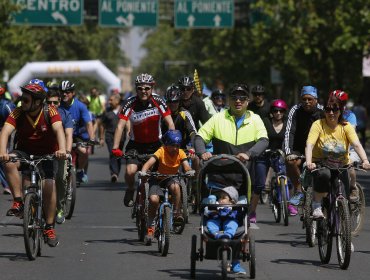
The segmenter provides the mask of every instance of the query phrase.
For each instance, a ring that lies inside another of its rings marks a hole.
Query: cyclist
[[[224,110],[226,105],[225,100],[226,102],[226,96],[220,89],[216,89],[212,91],[211,96],[204,98],[203,101],[205,104],[206,109],[211,116],[212,116],[215,114]]]
[[[313,122],[319,119],[323,113],[322,109],[322,105],[318,104],[317,99],[318,98],[317,89],[313,86],[303,86],[300,95],[301,100],[299,104],[293,106],[290,110],[288,116],[287,125],[284,138],[283,147],[286,158],[287,175],[291,180],[294,187],[295,193],[289,200],[290,204],[295,205],[299,205],[304,196],[302,192],[302,187],[299,181],[301,170],[302,160],[299,156],[304,155],[305,145],[310,128]]]
[[[162,135],[160,126],[162,118],[167,125],[168,129],[173,130],[175,129],[173,121],[171,117],[171,113],[163,99],[158,95],[152,92],[155,85],[155,81],[151,74],[144,73],[137,76],[135,82],[136,91],[137,95],[129,98],[123,105],[122,109],[119,115],[120,119],[115,130],[112,152],[114,156],[119,157],[123,155],[122,151],[119,147],[123,131],[128,121],[130,122],[130,139],[126,147],[126,151],[135,150],[140,154],[153,154],[161,145],[160,139]],[[134,192],[135,174],[140,163],[137,159],[128,159],[126,166],[125,181],[128,187],[125,193],[124,200],[125,207],[132,207],[134,203]]]
[[[103,114],[101,118],[101,124],[99,133],[100,137],[100,144],[103,145],[105,140],[108,150],[110,159],[109,166],[111,177],[111,182],[117,182],[118,178],[121,168],[121,159],[113,156],[111,152],[113,147],[114,137],[115,130],[119,121],[118,115],[121,110],[121,98],[119,94],[112,94],[109,98],[108,102],[109,106]],[[124,143],[129,132],[129,122],[127,122],[125,131],[122,135],[119,145],[119,149],[123,150]]]
[[[7,89],[5,84],[4,83],[0,83],[0,132],[5,122],[12,110],[14,110],[15,106],[12,102],[7,99],[5,95],[7,91],[5,90]],[[6,180],[2,164],[0,164],[0,179],[1,183],[3,186],[4,190],[4,194],[11,194],[7,180]]]
[[[365,152],[360,142],[353,126],[348,123],[344,118],[344,107],[342,101],[334,94],[329,96],[325,106],[325,117],[314,122],[309,132],[305,152],[307,168],[310,170],[316,169],[316,162],[322,162],[327,166],[336,168],[350,164],[349,151],[349,146],[352,145],[360,157],[364,169],[370,169],[369,161]],[[321,203],[322,199],[328,192],[332,177],[336,171],[332,171],[324,166],[323,168],[313,173],[314,196],[314,200],[312,204],[313,208],[313,218],[320,218],[324,217],[321,207]],[[345,186],[349,186],[348,173],[341,173],[340,176]]]
[[[46,103],[51,106],[53,106],[57,109],[62,121],[63,126],[66,138],[66,150],[67,154],[71,154],[73,139],[73,122],[71,114],[65,109],[60,107],[61,99],[60,94],[59,85],[55,83],[48,84],[48,89]],[[61,224],[65,222],[64,210],[65,200],[65,194],[68,183],[67,180],[67,161],[64,159],[60,159],[58,162],[58,170],[56,176],[57,202],[57,210],[56,223]]]
[[[188,76],[183,76],[178,80],[178,84],[179,88],[182,93],[180,103],[181,107],[189,111],[195,123],[197,131],[202,123],[203,124],[211,117],[206,109],[205,105],[201,98],[195,94],[195,83],[193,78]]]
[[[261,85],[257,85],[253,87],[252,87],[251,91],[253,96],[253,101],[248,105],[248,109],[256,114],[258,114],[262,119],[268,117],[269,117],[270,111],[270,102],[268,102],[265,98],[265,88]]]
[[[272,101],[270,108],[270,116],[263,119],[264,124],[266,128],[269,140],[269,145],[268,149],[275,151],[282,148],[286,126],[286,120],[285,115],[288,109],[288,107],[284,100],[280,99],[277,99]],[[254,191],[255,193],[260,194],[263,190],[266,180],[266,175],[270,167],[274,169],[276,164],[283,166],[283,170],[285,170],[285,163],[280,160],[272,163],[267,156],[263,154],[256,159],[256,163],[255,167],[256,173],[256,179]],[[298,213],[296,208],[289,204],[288,209],[290,215],[294,216]],[[258,199],[251,202],[251,211],[254,213],[258,203]]]
[[[78,100],[75,95],[75,84],[67,80],[65,80],[60,83],[60,89],[62,97],[61,107],[65,109],[71,113],[74,125],[73,132],[73,142],[85,142],[87,141],[94,142],[95,136],[93,128],[92,120],[89,112],[85,104]],[[76,172],[77,178],[80,182],[86,183],[88,179],[86,172],[87,165],[88,161],[89,149],[88,147],[80,147],[76,147],[76,153],[78,154],[77,163],[77,168]],[[86,133],[81,134],[81,128],[86,126]]]
[[[268,139],[266,129],[260,117],[247,109],[249,98],[249,90],[247,85],[241,84],[234,84],[229,91],[228,101],[230,108],[211,117],[199,130],[195,138],[195,149],[198,156],[203,160],[207,160],[213,155],[207,151],[205,145],[212,140],[215,154],[230,154],[234,155],[240,160],[245,163],[248,169],[251,170],[253,160],[263,152],[268,146]],[[217,185],[227,186],[231,185],[240,188],[243,181],[241,174],[211,174],[209,181],[217,187]],[[247,272],[240,265],[239,260],[233,260],[232,267],[233,272],[245,274]],[[255,199],[256,194],[252,194],[252,200]],[[252,183],[254,180],[254,176],[251,172]]]
[[[170,175],[178,173],[181,166],[185,172],[193,172],[190,166],[185,153],[180,147],[182,142],[182,133],[178,130],[169,130],[164,134],[163,139],[164,146],[160,147],[148,161],[143,166],[141,172],[142,176],[156,164],[158,164],[158,172],[162,174],[166,174]],[[167,185],[172,196],[172,202],[174,206],[173,210],[174,220],[175,224],[180,225],[185,222],[181,212],[181,198],[180,181],[172,178],[163,180],[159,179],[149,179],[150,188],[149,193],[148,225],[146,239],[146,244],[150,245],[154,236],[155,224],[155,218],[160,202],[160,197],[164,195],[160,186]]]
[[[43,102],[46,96],[46,88],[43,83],[37,84],[28,84],[21,87],[22,93],[22,102],[21,106],[13,110],[7,119],[1,132],[0,141],[0,160],[7,161],[11,155],[23,154],[40,156],[55,153],[57,158],[65,158],[66,154],[65,143],[65,137],[60,116],[54,107],[48,106],[46,111],[44,108]],[[44,199],[45,227],[44,234],[46,241],[49,246],[54,247],[59,243],[55,233],[54,225],[56,213],[56,194],[54,177],[53,162],[49,161],[44,161],[41,165],[41,174],[44,180]],[[5,172],[10,186],[12,190],[14,201],[12,206],[7,213],[7,215],[23,216],[23,207],[21,181],[18,170],[25,170],[23,165],[18,162],[7,162],[5,165]],[[10,135],[16,129],[15,150],[8,154],[7,149],[7,145]],[[24,180],[29,181],[25,172],[24,175]]]
[[[86,98],[88,102],[87,106],[89,110],[94,116],[95,120],[94,125],[94,132],[97,132],[97,130],[101,123],[101,117],[103,113],[104,113],[106,108],[105,107],[106,101],[104,96],[100,94],[99,90],[95,87],[90,88],[90,95],[87,95]]]

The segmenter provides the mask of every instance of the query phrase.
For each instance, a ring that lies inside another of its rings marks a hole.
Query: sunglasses
[[[182,87],[181,89],[184,91],[189,91],[193,90],[193,87]]]
[[[337,107],[332,107],[326,106],[324,109],[326,113],[330,113],[331,112],[335,113],[339,111],[341,109]]]
[[[225,96],[223,95],[215,95],[211,98],[214,99],[225,99]]]
[[[146,87],[139,86],[135,88],[140,91],[148,91],[152,89],[152,88],[148,86]]]
[[[281,113],[284,113],[286,111],[282,109],[274,109],[273,108],[272,113],[279,113],[277,112]]]
[[[62,91],[62,94],[68,94],[73,93],[73,91]]]
[[[59,105],[60,102],[58,101],[46,101],[47,104],[52,105]]]
[[[231,95],[230,98],[235,101],[239,100],[243,102],[249,99],[248,98],[247,96],[235,95]]]

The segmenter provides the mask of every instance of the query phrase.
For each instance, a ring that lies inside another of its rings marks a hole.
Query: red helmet
[[[342,90],[336,90],[332,91],[329,95],[329,97],[334,97],[338,98],[341,102],[347,102],[349,98],[347,93]]]
[[[37,84],[28,84],[22,87],[21,86],[22,93],[26,93],[31,95],[33,98],[38,99],[45,99],[46,97],[46,93],[44,89],[41,85]]]
[[[273,108],[278,108],[283,109],[287,111],[288,109],[288,107],[284,100],[280,99],[275,99],[277,100],[274,100],[271,104],[270,108],[272,109]]]

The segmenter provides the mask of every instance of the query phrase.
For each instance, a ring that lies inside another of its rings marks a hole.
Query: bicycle
[[[361,230],[362,229],[365,217],[365,211],[366,207],[365,196],[363,188],[357,181],[356,183],[356,187],[358,191],[359,197],[358,201],[353,202],[349,202],[350,219],[351,223],[351,230],[352,236],[354,236],[358,235]]]
[[[323,165],[311,171],[311,173],[327,167],[334,177],[331,181],[328,195],[323,199],[322,206],[323,212],[325,217],[317,220],[317,230],[318,244],[320,259],[323,264],[329,263],[331,257],[333,237],[336,237],[337,252],[338,262],[341,269],[347,269],[350,263],[351,253],[351,225],[350,218],[349,203],[345,196],[345,186],[340,178],[340,174],[355,166],[349,165],[345,167],[334,168]]]
[[[70,220],[73,214],[76,200],[77,191],[76,190],[77,186],[76,179],[76,171],[74,166],[72,162],[72,156],[68,156],[67,159],[67,187],[65,191],[65,201],[64,210],[65,218]]]
[[[182,232],[184,228],[185,224],[180,225],[176,226],[173,223],[173,207],[169,199],[169,193],[167,184],[162,185],[159,183],[164,195],[161,199],[156,218],[155,217],[156,228],[154,233],[154,237],[158,239],[158,250],[162,256],[167,256],[169,248],[170,238],[170,234],[171,230],[178,234]],[[162,174],[158,172],[147,172],[146,177],[157,178],[162,180],[173,179],[178,179],[180,182],[182,178],[190,178],[194,175],[186,174],[179,174],[181,173],[173,174]]]
[[[276,223],[280,222],[282,217],[285,226],[288,226],[289,222],[288,202],[289,200],[289,190],[288,179],[286,175],[283,154],[282,150],[266,150],[265,154],[268,158],[270,162],[270,165],[273,169],[275,173],[271,179],[270,194],[270,199],[273,213]]]
[[[45,220],[43,210],[43,182],[41,179],[40,172],[38,166],[42,161],[55,159],[54,155],[35,156],[31,155],[28,157],[19,155],[10,158],[9,162],[20,162],[28,165],[30,173],[30,185],[25,187],[23,222],[24,243],[28,260],[35,260],[37,256],[41,256],[41,240],[43,236],[43,232],[45,225]],[[45,238],[43,242],[47,242]]]

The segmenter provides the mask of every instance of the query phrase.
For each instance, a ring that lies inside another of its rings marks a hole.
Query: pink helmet
[[[270,108],[272,109],[274,108],[278,108],[283,109],[287,111],[288,109],[288,107],[284,100],[280,99],[275,99],[277,100],[274,100],[271,104]]]

